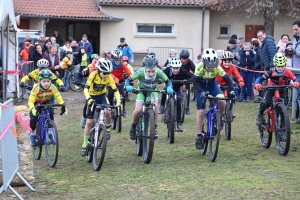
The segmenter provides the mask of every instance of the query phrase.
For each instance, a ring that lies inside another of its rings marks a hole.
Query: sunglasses
[[[102,72],[103,75],[109,75],[111,73],[109,72]]]

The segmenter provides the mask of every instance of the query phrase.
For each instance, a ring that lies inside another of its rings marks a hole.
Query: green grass
[[[195,101],[191,101],[191,115],[187,116],[184,125],[184,132],[175,134],[175,144],[168,143],[166,125],[161,123],[161,114],[159,118],[159,138],[155,142],[153,158],[150,164],[144,164],[141,157],[136,156],[134,142],[129,139],[129,129],[131,122],[131,115],[123,119],[122,133],[112,132],[112,136],[108,143],[106,157],[101,170],[97,172],[93,171],[92,164],[86,162],[84,157],[81,157],[79,153],[83,138],[83,131],[79,125],[83,105],[83,101],[66,101],[69,112],[69,117],[55,116],[59,131],[60,147],[57,165],[53,168],[47,166],[44,151],[41,160],[34,162],[34,173],[36,180],[33,186],[37,192],[31,192],[28,188],[20,195],[25,199],[198,199],[202,198],[207,199],[300,199],[300,179],[299,166],[300,160],[299,153],[300,143],[299,138],[300,126],[292,124],[291,148],[287,156],[279,156],[274,140],[269,150],[262,147],[255,122],[258,104],[252,103],[237,103],[234,108],[234,113],[237,117],[232,125],[232,141],[225,140],[224,129],[221,133],[221,138],[218,156],[214,163],[210,162],[208,154],[202,156],[194,146],[196,129],[195,119],[196,113]],[[130,100],[127,104],[128,114],[133,110],[134,102]],[[78,93],[70,93],[74,95],[83,96]],[[131,98],[135,97],[131,93]]]

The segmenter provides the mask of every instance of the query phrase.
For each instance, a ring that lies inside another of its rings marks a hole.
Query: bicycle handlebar
[[[156,92],[163,93],[166,91],[164,90],[160,90],[146,89],[141,89],[133,88],[132,93],[137,94],[140,92]]]
[[[192,83],[192,82],[185,79],[183,80],[169,80],[173,83],[181,83],[185,84]]]
[[[278,86],[279,85],[275,86],[263,86],[262,90],[269,90],[267,89],[272,90],[282,90],[288,88],[293,88],[292,85],[284,85]]]
[[[24,87],[20,87],[22,88],[32,90],[33,86],[25,85]]]

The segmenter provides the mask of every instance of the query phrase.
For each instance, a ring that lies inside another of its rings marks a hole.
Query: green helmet
[[[273,62],[274,66],[286,66],[287,60],[284,54],[282,53],[276,53],[273,59]]]
[[[40,71],[38,75],[38,79],[41,80],[47,78],[48,79],[52,79],[52,75],[53,75],[50,70],[46,69],[44,69]]]
[[[91,57],[91,59],[94,59],[98,57],[98,54],[92,54]]]

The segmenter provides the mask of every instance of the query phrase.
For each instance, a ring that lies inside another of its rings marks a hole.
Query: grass
[[[196,111],[195,102],[191,100],[191,115],[187,116],[184,125],[184,132],[175,134],[175,144],[169,144],[167,138],[166,125],[161,123],[161,114],[159,118],[159,138],[155,142],[153,158],[151,164],[144,164],[141,157],[136,156],[134,142],[129,139],[129,129],[131,122],[131,115],[123,119],[122,133],[112,132],[112,137],[108,142],[106,157],[101,170],[97,172],[93,171],[91,164],[86,162],[84,157],[80,157],[79,153],[83,138],[83,131],[79,125],[84,100],[66,101],[69,112],[68,117],[55,116],[59,131],[60,146],[58,162],[55,168],[47,167],[44,151],[41,160],[34,162],[34,173],[36,180],[33,185],[37,192],[31,192],[28,188],[22,187],[20,194],[25,199],[154,199],[288,199],[300,199],[299,151],[300,145],[299,137],[300,127],[292,123],[292,135],[291,146],[288,156],[279,156],[274,140],[269,150],[262,147],[255,122],[258,104],[252,103],[237,103],[234,108],[234,113],[237,117],[232,125],[232,141],[226,141],[224,131],[221,132],[221,139],[218,157],[214,163],[210,162],[208,155],[201,155],[194,145],[196,129],[195,119]],[[82,93],[63,93],[64,97],[73,96],[81,97]],[[133,109],[134,102],[130,101],[126,106],[130,114]],[[136,97],[131,93],[131,98]]]

